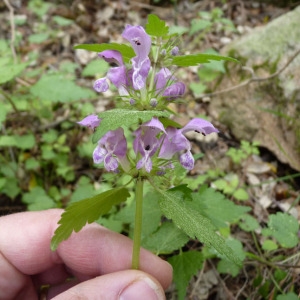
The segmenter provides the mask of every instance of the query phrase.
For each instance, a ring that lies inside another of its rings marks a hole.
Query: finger
[[[48,270],[51,269],[60,274],[54,274],[54,279],[60,276],[65,279],[67,272],[62,269],[55,266],[63,263],[79,277],[84,279],[99,275],[118,271],[130,268],[132,247],[132,241],[126,237],[108,230],[96,224],[87,225],[83,230],[78,233],[74,233],[67,241],[62,242],[57,251],[53,252],[50,249],[50,241],[59,220],[62,210],[47,210],[49,211],[20,213],[0,218],[0,251],[9,263],[11,272],[5,274],[7,279],[10,273],[13,280],[14,276],[13,270],[30,275],[40,273],[44,273],[44,281]],[[170,284],[172,276],[172,269],[170,265],[146,250],[142,249],[140,269],[156,277],[165,289]],[[12,281],[7,280],[8,283]]]
[[[58,295],[59,289],[52,288],[48,293],[48,299],[59,300],[94,299],[111,300],[120,299],[124,300],[131,299],[129,300],[139,299],[150,300],[165,299],[165,295],[163,289],[157,280],[153,277],[143,272],[134,270],[128,270],[124,271],[121,271],[109,274],[92,279],[79,284]],[[53,299],[52,297],[56,295]]]

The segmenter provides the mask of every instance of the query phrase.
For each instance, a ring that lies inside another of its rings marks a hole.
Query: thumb
[[[55,288],[50,288],[47,298],[54,300],[85,299],[94,300],[98,299],[105,300],[133,300],[137,299],[152,300],[164,300],[165,296],[163,288],[155,278],[144,272],[136,270],[125,270],[97,277],[78,284],[63,292],[57,295]],[[52,298],[55,295],[56,293],[56,297]]]

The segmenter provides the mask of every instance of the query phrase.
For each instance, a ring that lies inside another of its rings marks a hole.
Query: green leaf
[[[14,199],[20,192],[21,191],[19,187],[19,182],[17,178],[13,178],[7,177],[9,178],[6,178],[5,186],[2,189],[1,193],[2,193],[8,196],[9,198]]]
[[[182,247],[187,243],[189,239],[187,235],[185,234],[177,227],[172,223],[168,222],[164,222],[158,231],[154,233],[147,236],[142,242],[142,246],[147,249],[157,254],[155,255],[172,253],[173,251],[177,250]]]
[[[54,234],[51,241],[51,248],[54,252],[57,248],[59,243],[67,239],[71,235],[73,231],[77,232],[81,230],[87,223],[91,223],[97,220],[102,215],[108,213],[111,208],[115,205],[126,200],[130,195],[127,189],[123,187],[120,188],[112,189],[97,195],[72,204],[66,208],[65,212],[61,216],[61,218],[58,223],[59,225]]]
[[[19,74],[27,67],[28,63],[24,63],[14,64],[13,63],[10,59],[8,62],[6,58],[1,58],[0,61],[1,68],[0,77],[0,84],[2,84],[11,80]],[[1,62],[1,60],[3,62],[3,66]],[[5,59],[5,63],[4,61]]]
[[[286,248],[290,248],[294,247],[298,244],[299,240],[298,235],[299,225],[297,220],[292,216],[285,213],[278,212],[278,213],[270,215],[268,223],[268,228],[261,231],[264,236],[273,236],[282,246]]]
[[[170,113],[159,111],[140,111],[121,109],[112,109],[114,110],[104,111],[98,115],[101,120],[101,122],[93,136],[93,142],[95,143],[106,133],[111,130],[114,130],[118,128],[123,126],[128,127],[135,124],[136,125],[140,122],[145,122],[149,120],[154,116],[161,117],[168,117]]]
[[[278,295],[276,298],[276,300],[299,300],[299,297],[293,292],[289,292],[289,293],[282,295]]]
[[[196,238],[200,241],[208,246],[215,248],[218,252],[225,255],[229,259],[237,264],[241,264],[239,260],[234,253],[231,248],[226,245],[225,241],[222,237],[215,233],[215,228],[209,219],[200,214],[199,210],[195,210],[193,206],[191,205],[192,201],[185,201],[186,194],[188,189],[185,187],[180,190],[178,187],[175,191],[171,189],[166,192],[159,190],[158,191],[162,196],[159,201],[160,208],[167,218],[172,219],[175,224],[180,228],[189,236],[192,238]]]
[[[163,37],[167,35],[168,35],[169,29],[169,28],[170,27],[166,26],[165,21],[162,20],[157,16],[153,14],[149,14],[148,17],[148,22],[146,25],[146,32],[150,35],[159,37]]]
[[[245,214],[241,217],[241,218],[238,224],[242,230],[249,232],[252,231],[257,230],[255,229],[259,228],[259,224],[257,220],[253,217],[251,215]]]
[[[39,44],[45,41],[49,38],[49,33],[45,32],[47,33],[38,33],[30,35],[28,39],[30,43],[32,43]]]
[[[92,60],[92,61],[88,63],[88,65],[84,68],[82,72],[82,76],[95,76],[97,73],[97,77],[102,77],[107,71],[109,67],[109,65],[106,61],[102,60]]]
[[[272,251],[278,249],[278,245],[276,244],[277,243],[271,240],[265,240],[262,245],[262,249],[266,250],[267,251]]]
[[[113,43],[105,43],[101,44],[81,44],[74,47],[74,49],[81,49],[94,52],[101,52],[105,50],[115,50],[121,53],[122,56],[125,63],[129,62],[129,60],[135,56],[135,55],[134,51],[132,47],[125,44]]]
[[[195,54],[179,56],[174,56],[172,62],[172,64],[174,64],[178,66],[196,66],[200,64],[208,63],[211,61],[221,61],[223,60],[228,61],[239,62],[239,61],[233,58],[229,57],[211,54],[207,54],[201,53],[199,54]]]
[[[226,227],[230,224],[237,222],[245,213],[251,210],[251,208],[244,206],[237,205],[230,201],[225,198],[224,195],[216,191],[212,188],[208,188],[205,186],[203,186],[198,193],[193,194],[195,199],[194,205],[199,211],[203,211],[203,214],[211,220],[214,225],[218,228]]]
[[[167,261],[172,265],[173,269],[173,280],[175,284],[178,291],[178,300],[183,300],[186,294],[186,290],[189,282],[192,276],[196,275],[197,271],[201,269],[203,264],[203,257],[201,253],[196,251],[190,251],[188,252],[183,252],[176,256],[173,256]]]
[[[233,275],[231,276],[234,277],[238,275],[242,267],[232,264],[232,262],[226,259],[222,258],[219,262],[217,268],[219,272],[220,273]],[[244,252],[242,243],[238,240],[236,239],[230,238],[226,240],[226,244],[235,251],[235,252],[241,261],[245,260],[246,254],[245,252]]]
[[[20,136],[15,135],[15,137],[17,144],[16,146],[21,149],[29,149],[33,148],[36,143],[35,136],[32,134],[29,134]]]
[[[237,189],[233,194],[233,197],[238,200],[243,201],[245,201],[249,199],[249,196],[246,190],[242,188]]]
[[[37,97],[41,100],[48,101],[55,103],[62,103],[84,99],[96,98],[96,93],[89,89],[81,87],[77,85],[71,80],[64,78],[63,76],[54,74],[54,75],[45,74],[37,83],[30,88],[30,92],[36,97]]]
[[[9,147],[16,146],[17,144],[17,140],[16,142],[15,136],[7,136],[4,135],[0,136],[0,147]]]
[[[58,25],[63,26],[67,26],[73,24],[74,22],[73,20],[69,19],[59,16],[54,16],[53,19]]]
[[[32,211],[43,210],[56,207],[57,206],[54,200],[48,196],[44,189],[38,186],[34,188],[28,193],[25,193],[22,198],[22,200],[27,206],[28,210]]]

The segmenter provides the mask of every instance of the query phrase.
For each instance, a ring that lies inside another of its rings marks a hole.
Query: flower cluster
[[[127,143],[122,127],[108,132],[99,140],[93,154],[93,159],[95,164],[103,163],[107,171],[119,172],[121,167],[124,172],[128,172],[133,169],[142,170],[149,174],[153,169],[159,175],[164,174],[165,169],[174,167],[172,161],[175,154],[179,154],[179,159],[181,164],[185,169],[190,170],[194,168],[194,159],[191,150],[191,144],[184,134],[189,131],[194,131],[205,135],[218,131],[211,123],[203,119],[198,118],[194,118],[183,127],[179,129],[170,126],[165,129],[163,125],[155,116],[151,120],[141,125],[134,133],[135,138],[133,143],[133,147],[136,157],[128,159]],[[92,128],[98,127],[101,121],[94,115],[90,115],[82,120],[79,124]],[[153,168],[153,161],[155,161],[155,168]]]
[[[122,35],[123,38],[130,42],[134,51],[136,56],[131,59],[131,64],[128,68],[124,63],[121,53],[115,50],[106,50],[98,53],[98,56],[107,62],[117,65],[110,68],[105,77],[97,79],[94,84],[94,89],[98,92],[104,92],[108,90],[110,81],[116,87],[121,97],[131,105],[135,105],[140,108],[147,109],[155,107],[159,104],[163,105],[183,95],[185,91],[185,86],[183,82],[178,82],[176,78],[168,68],[162,67],[158,72],[155,68],[151,68],[151,62],[149,56],[151,49],[151,38],[141,26],[137,26],[127,25]],[[170,51],[170,55],[177,55],[179,50],[178,47],[173,47]],[[149,83],[149,89],[147,89],[147,83]]]
[[[123,128],[109,131],[101,137],[93,153],[94,164],[104,164],[106,171],[118,172],[122,171],[126,173],[138,172],[142,174],[163,175],[167,169],[172,169],[175,155],[179,157],[180,164],[189,171],[194,168],[194,160],[191,150],[191,144],[184,134],[190,131],[195,131],[204,135],[219,131],[209,122],[199,118],[193,119],[181,128],[169,126],[165,127],[157,117],[152,117],[152,119],[142,124],[133,132],[134,138],[133,145],[134,157],[130,156]],[[122,35],[131,45],[136,55],[132,58],[130,67],[125,66],[121,53],[115,50],[106,50],[99,53],[99,57],[110,63],[117,65],[110,68],[105,77],[97,80],[94,84],[94,89],[99,92],[105,92],[109,87],[109,81],[117,88],[120,96],[127,101],[130,106],[136,105],[138,110],[146,110],[165,109],[169,102],[177,99],[185,93],[185,84],[177,80],[169,68],[162,66],[156,71],[157,59],[152,66],[149,56],[152,42],[150,37],[141,26],[135,26],[127,25]],[[97,115],[90,115],[78,123],[94,130],[102,124]],[[177,55],[179,50],[176,46],[169,49],[169,55]],[[167,57],[166,50],[160,52],[163,57]]]

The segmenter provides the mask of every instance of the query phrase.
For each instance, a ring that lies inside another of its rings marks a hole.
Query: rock
[[[213,98],[210,107],[211,113],[228,126],[235,137],[241,140],[258,141],[261,147],[265,147],[275,154],[282,163],[286,163],[296,170],[300,171],[300,122],[299,118],[300,106],[300,53],[286,69],[273,79],[253,82],[243,87],[222,94]],[[299,24],[300,16],[300,6],[294,10],[274,20],[265,26],[257,28],[226,46],[222,51],[222,55],[228,55],[238,59],[249,68],[253,69],[256,76],[266,78],[283,67],[300,47],[300,28]],[[223,78],[218,90],[222,90],[237,85],[250,78],[251,74],[247,73],[239,66],[230,64],[228,67],[229,73]]]

